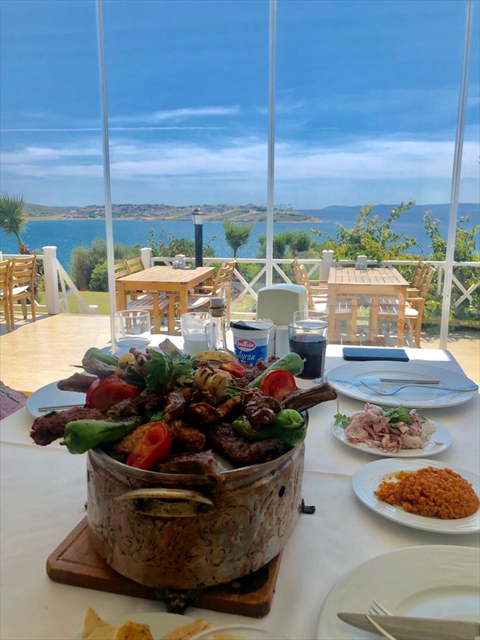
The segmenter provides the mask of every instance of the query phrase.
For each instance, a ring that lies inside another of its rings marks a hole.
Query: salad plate
[[[475,383],[462,373],[453,372],[448,369],[414,362],[393,362],[377,361],[375,362],[352,362],[332,369],[327,375],[327,380],[334,389],[346,396],[372,403],[389,406],[397,406],[401,405],[418,408],[439,408],[461,404],[470,400],[478,395],[478,388]],[[442,387],[448,387],[452,390],[435,389],[434,383],[428,387],[412,386],[406,386],[393,395],[385,396],[363,385],[362,381],[385,390],[398,385],[392,384],[379,383],[380,378],[395,378],[410,379],[417,382],[437,380]],[[472,386],[472,391],[456,391],[454,387],[460,387]]]
[[[68,408],[69,405],[77,405],[84,406],[86,399],[86,394],[77,392],[60,390],[57,386],[57,382],[53,382],[40,388],[34,392],[27,398],[26,405],[27,411],[35,418],[39,416],[44,416],[49,411],[39,411],[43,407],[60,407],[56,410],[62,410],[61,408]]]
[[[331,424],[331,430],[334,436],[342,443],[352,448],[375,456],[399,458],[413,458],[426,457],[439,454],[450,446],[452,442],[452,438],[450,433],[445,427],[434,421],[428,420],[435,428],[435,432],[431,434],[430,439],[423,449],[403,449],[398,452],[384,452],[381,448],[368,446],[366,443],[355,443],[350,441],[346,436],[344,427],[339,423],[333,420]],[[359,412],[352,412],[345,415],[350,417]]]
[[[357,566],[339,579],[326,598],[320,614],[317,630],[317,640],[351,640],[371,638],[372,640],[378,636],[355,628],[340,620],[336,614],[340,611],[367,613],[374,599],[396,615],[407,616],[478,621],[480,604],[480,556],[477,549],[462,546],[423,545],[400,549],[377,556]]]
[[[149,612],[145,613],[138,613],[126,614],[107,621],[113,626],[119,626],[122,622],[129,621],[149,625],[152,634],[154,638],[159,639],[163,636],[171,632],[175,627],[185,625],[194,621],[195,618],[183,615],[163,612]],[[82,632],[75,634],[72,640],[81,640],[82,636]]]
[[[448,468],[461,476],[471,484],[476,494],[480,496],[480,477],[470,471],[427,459],[395,459],[387,458],[382,460],[378,460],[363,466],[354,473],[352,479],[352,487],[358,499],[367,507],[385,518],[412,528],[433,532],[448,534],[470,534],[480,531],[480,509],[470,516],[457,519],[443,519],[436,517],[427,517],[406,511],[401,507],[389,504],[377,498],[374,494],[383,479],[401,471],[416,471],[422,468],[431,467],[442,469]]]

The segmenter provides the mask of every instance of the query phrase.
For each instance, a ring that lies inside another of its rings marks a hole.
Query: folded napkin
[[[27,397],[24,393],[12,389],[0,381],[0,420],[1,420],[23,407],[26,403]]]

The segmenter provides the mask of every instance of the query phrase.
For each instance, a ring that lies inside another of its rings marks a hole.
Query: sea
[[[45,220],[43,221],[29,221],[21,234],[22,239],[30,250],[41,249],[45,246],[57,246],[57,258],[68,272],[70,270],[72,250],[79,246],[89,246],[94,239],[100,237],[105,238],[105,222],[101,220]],[[162,231],[192,240],[194,236],[194,226],[191,221],[113,220],[114,241],[131,246],[135,245],[148,246],[150,231],[154,230],[157,240]],[[304,213],[322,221],[317,222],[274,222],[274,233],[280,233],[286,230],[303,229],[311,233],[314,229],[334,236],[338,224],[348,227],[352,226],[359,208],[355,207],[332,207],[320,210],[305,210]],[[392,229],[396,232],[401,232],[415,236],[417,241],[416,251],[426,256],[430,253],[429,246],[429,239],[425,231],[422,216],[429,207],[433,210],[433,217],[439,217],[441,235],[446,239],[448,232],[448,205],[417,205],[419,212],[408,212],[398,221],[392,224]],[[218,257],[227,258],[232,256],[232,251],[226,242],[222,222],[205,222],[203,229],[204,244],[209,243]],[[248,245],[239,249],[238,258],[254,258],[259,250],[258,236],[266,233],[266,222],[259,222],[254,224]],[[17,239],[13,236],[7,236],[0,229],[0,249],[4,254],[17,253]],[[474,215],[468,227],[479,223],[478,216],[479,205],[462,205],[459,206],[459,216],[469,211]],[[388,205],[378,205],[379,217],[384,218],[392,208]]]

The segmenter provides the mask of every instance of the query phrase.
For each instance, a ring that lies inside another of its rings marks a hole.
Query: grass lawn
[[[100,292],[82,291],[81,294],[88,305],[98,305],[98,315],[110,315],[109,294],[106,292]],[[73,313],[80,313],[78,302],[73,294],[68,297],[70,312]],[[45,295],[43,292],[39,292],[38,300],[40,304],[45,304]]]

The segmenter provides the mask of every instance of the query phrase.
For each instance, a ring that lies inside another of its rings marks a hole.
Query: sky
[[[289,204],[295,209],[320,209],[331,205],[394,204],[414,198],[418,204],[447,203],[450,199],[465,20],[464,0],[277,0],[275,204]],[[112,192],[115,203],[216,204],[267,204],[269,0],[104,0],[105,36]],[[95,0],[0,0],[0,66],[1,190],[22,195],[27,202],[55,206],[81,206],[104,203],[100,99]],[[480,0],[474,0],[474,24],[460,196],[460,202],[479,202],[480,56]]]

